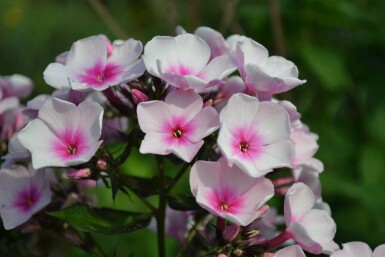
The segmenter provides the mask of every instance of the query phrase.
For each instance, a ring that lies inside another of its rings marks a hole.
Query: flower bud
[[[236,238],[240,230],[240,226],[234,223],[231,224],[225,227],[225,230],[224,228],[222,236],[224,240],[229,242]]]
[[[243,252],[241,249],[236,249],[233,251],[233,255],[234,254],[237,256],[242,256]]]
[[[218,257],[226,257],[228,256],[222,253],[217,256]]]
[[[131,92],[133,100],[135,104],[140,104],[138,103],[144,102],[149,100],[148,96],[146,95],[142,92],[136,89],[131,89]]]
[[[67,176],[71,179],[81,179],[87,177],[91,174],[91,170],[88,168],[84,168],[82,169],[76,170],[74,169],[68,172]]]
[[[107,163],[103,160],[98,160],[96,164],[97,164],[97,167],[101,170],[106,170],[107,168]]]

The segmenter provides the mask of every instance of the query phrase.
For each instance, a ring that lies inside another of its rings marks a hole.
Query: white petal
[[[76,113],[77,108],[75,104],[55,98],[49,98],[39,110],[38,118],[42,120],[53,132],[61,132],[67,128],[71,128],[75,129],[78,127],[79,119],[78,115]]]
[[[254,119],[254,124],[255,124],[258,135],[260,135],[262,141],[261,144],[271,144],[278,141],[288,139],[290,135],[290,126],[289,117],[285,109],[279,105],[271,102],[261,102],[257,113]]]
[[[211,28],[207,27],[200,27],[193,33],[201,38],[207,43],[211,50],[211,58],[212,58],[226,54],[228,52],[228,48],[227,43],[224,38],[222,34],[215,30]]]
[[[203,100],[201,96],[191,90],[187,91],[175,90],[172,91],[166,96],[165,101],[169,106],[169,108],[173,115],[184,116],[187,121],[191,121],[202,109],[203,105]]]
[[[193,134],[188,138],[192,141],[195,142],[209,135],[219,128],[220,127],[219,116],[216,110],[212,107],[208,106],[208,107],[203,108],[195,117],[193,121],[192,122],[192,126],[196,128]]]
[[[226,77],[236,70],[235,62],[234,61],[231,56],[227,55],[223,55],[215,58],[211,60],[205,68],[200,72],[198,76],[209,82],[210,81],[216,79],[222,79]]]
[[[259,102],[256,98],[240,93],[233,95],[229,100],[227,105],[223,108],[220,114],[220,120],[227,128],[231,130],[235,128],[243,127],[243,126],[251,124],[258,111],[259,107]]]
[[[72,70],[60,63],[50,63],[43,73],[45,82],[49,85],[55,88],[59,89],[70,88],[70,79],[73,78],[75,73]]]
[[[286,222],[287,227],[293,221],[299,220],[309,212],[313,208],[315,201],[315,197],[313,193],[309,187],[302,183],[296,183],[291,186],[287,193],[285,197],[284,210]]]
[[[275,257],[306,257],[302,249],[297,245],[292,245],[294,246],[289,246],[278,251],[276,253],[274,256]]]
[[[306,230],[302,225],[296,222],[293,222],[287,230],[288,231],[289,231],[292,237],[295,241],[295,242],[301,246],[301,248],[309,252],[314,254],[318,254],[322,253],[322,246],[318,243],[315,241],[311,239]]]
[[[97,63],[100,62],[104,65],[106,61],[107,57],[107,47],[104,41],[101,37],[97,36],[94,36],[86,38],[77,41],[73,44],[67,56],[67,60],[66,65],[67,67],[71,67],[71,69],[79,71],[79,72],[92,67]]]
[[[167,104],[161,101],[150,101],[148,102],[142,102],[138,105],[137,109],[137,113],[139,125],[142,131],[146,133],[151,132],[164,132],[164,126],[168,123],[172,116],[168,107]]]
[[[37,169],[44,167],[56,166],[60,167],[66,164],[57,156],[53,153],[52,146],[53,141],[59,140],[52,132],[45,123],[38,119],[35,119],[28,124],[24,129],[19,132],[18,137],[20,143],[30,151],[32,156],[32,163],[34,168]]]
[[[142,52],[143,47],[141,42],[133,39],[126,40],[123,44],[115,46],[114,47],[112,54],[108,59],[108,63],[112,63],[121,67],[125,67],[129,65],[135,61],[139,57]]]
[[[294,145],[290,140],[281,141],[265,146],[261,146],[260,151],[259,157],[254,159],[254,164],[259,170],[264,171],[272,170],[274,168],[286,167],[290,167],[292,161],[294,156]]]
[[[180,64],[184,65],[184,66],[189,68],[198,73],[200,71],[205,67],[208,62],[210,58],[211,53],[210,49],[206,43],[202,39],[195,35],[186,33],[180,35],[175,38],[176,42],[177,49],[176,49],[178,57]]]
[[[302,218],[300,222],[305,228],[310,237],[315,241],[321,244],[323,243],[332,241],[335,235],[336,231],[336,225],[331,217],[326,211],[315,209],[313,209]]]
[[[385,257],[385,244],[381,245],[376,248],[375,249],[373,253],[373,257]]]

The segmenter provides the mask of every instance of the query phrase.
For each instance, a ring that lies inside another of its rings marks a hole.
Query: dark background
[[[111,39],[132,37],[145,43],[155,35],[174,35],[175,25],[181,25],[191,33],[199,26],[208,26],[220,31],[226,36],[233,34],[245,34],[268,48],[271,54],[279,54],[294,62],[298,67],[301,79],[307,79],[307,83],[287,93],[278,95],[278,98],[291,100],[303,115],[302,119],[319,137],[320,148],[317,157],[326,164],[322,178],[324,200],[330,204],[337,227],[335,242],[364,241],[373,247],[385,242],[385,103],[383,99],[385,95],[385,1],[377,0],[237,0],[188,0],[116,0],[110,1],[84,0],[0,0],[0,75],[23,74],[33,79],[36,85],[34,95],[44,92],[53,92],[52,88],[45,84],[42,74],[47,65],[60,53],[69,49],[74,41],[94,34],[105,34]],[[138,256],[155,256],[155,237],[148,231],[141,231],[122,237],[103,237],[103,241],[110,242],[111,247],[124,247],[126,254],[134,253]],[[176,245],[171,239],[170,248]],[[107,8],[100,8],[100,2]],[[138,243],[144,245],[139,250]],[[108,18],[111,13],[113,21]]]

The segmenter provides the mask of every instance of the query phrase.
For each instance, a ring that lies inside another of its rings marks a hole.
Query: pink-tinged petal
[[[142,52],[143,48],[142,43],[139,41],[132,39],[126,40],[123,44],[114,46],[114,48],[112,54],[108,59],[108,63],[111,63],[120,67],[124,67],[128,66],[132,63],[137,59],[138,59]]]
[[[12,109],[17,108],[19,105],[19,99],[16,97],[8,97],[4,99],[0,99],[0,115],[5,112]]]
[[[0,201],[0,214],[3,221],[3,224],[6,229],[11,229],[27,221],[33,214],[37,212],[49,203],[51,198],[50,186],[48,181],[45,178],[43,171],[37,171],[30,168],[28,170],[21,166],[14,166],[9,170],[4,169],[0,170],[0,192],[1,196]]]
[[[217,80],[210,81],[210,83],[207,83],[206,81],[199,77],[191,75],[187,75],[185,76],[184,77],[184,81],[185,80],[187,84],[189,89],[193,89],[195,92],[200,93],[206,93],[209,88],[219,84],[221,83]]]
[[[185,33],[176,37],[175,38],[177,48],[176,49],[179,61],[182,66],[187,67],[193,71],[197,73],[203,69],[209,61],[211,53],[210,49],[206,43],[199,37],[192,34]]]
[[[171,114],[167,104],[161,101],[151,101],[147,102],[143,102],[138,105],[137,109],[137,113],[139,125],[142,131],[146,133],[150,132],[154,132],[163,133],[164,129],[163,129],[165,125],[167,125],[169,120],[171,120]]]
[[[293,177],[296,182],[301,182],[310,187],[314,194],[317,200],[321,197],[321,183],[319,179],[319,173],[314,171],[306,166],[299,166],[299,167],[292,170]]]
[[[202,146],[204,142],[205,141],[201,140],[197,142],[192,142],[188,140],[184,140],[184,142],[177,142],[181,140],[175,140],[172,146],[169,146],[172,151],[172,153],[176,155],[178,157],[186,162],[191,162],[199,150]]]
[[[260,102],[257,114],[255,115],[254,122],[255,126],[258,133],[261,137],[262,145],[271,144],[278,141],[287,139],[290,135],[290,127],[289,118],[287,113],[284,108],[277,104],[270,102]]]
[[[165,135],[158,133],[148,132],[145,136],[141,143],[139,151],[144,154],[149,153],[157,154],[162,155],[166,155],[171,153],[171,151],[168,147],[168,143],[164,140],[165,136]]]
[[[286,224],[288,227],[292,221],[298,221],[304,217],[313,207],[315,202],[315,197],[313,193],[309,187],[302,183],[294,183],[288,191],[285,197],[284,209]]]
[[[52,131],[59,131],[64,130],[69,127],[74,129],[77,128],[79,121],[77,115],[73,115],[77,108],[75,104],[55,98],[49,98],[40,109],[38,116],[38,118],[42,120]]]
[[[295,158],[293,164],[294,165],[299,165],[304,162],[312,158],[319,148],[317,142],[318,137],[316,134],[296,129],[293,129],[292,134],[291,132],[290,138],[295,144],[296,153],[295,154]]]
[[[43,167],[56,166],[64,166],[65,162],[58,156],[54,154],[52,147],[52,142],[59,140],[51,130],[45,124],[45,123],[38,119],[35,119],[28,124],[24,129],[20,131],[18,135],[18,139],[22,145],[26,148],[31,152],[33,168],[38,169]],[[44,134],[44,137],[40,136]]]
[[[372,257],[372,252],[372,251],[369,246],[365,243],[361,242],[351,242],[349,243],[343,244],[343,249],[332,254],[331,257]],[[373,257],[377,257],[378,256],[373,256]]]
[[[323,249],[322,253],[325,254],[329,255],[329,256],[333,253],[340,250],[340,248],[337,243],[334,242],[334,241],[330,241],[326,243],[321,243],[321,245]]]
[[[141,76],[145,72],[146,68],[142,59],[138,59],[126,67],[122,69],[122,73],[116,77],[116,81],[119,81],[119,83],[115,82],[114,84],[127,83]]]
[[[297,245],[292,245],[294,246],[289,246],[278,251],[277,251],[273,257],[306,257],[302,249]]]
[[[265,178],[251,179],[237,167],[229,167],[225,159],[221,158],[217,163],[199,161],[193,165],[190,175],[190,184],[192,192],[196,197],[197,203],[210,212],[225,219],[227,219],[239,225],[245,226],[251,223],[254,219],[260,215],[259,208],[269,199],[273,196],[274,192],[273,186],[271,182]]]
[[[256,64],[252,63],[244,65],[244,73],[243,78],[249,90],[253,93],[257,92],[273,94],[280,93],[288,90],[287,86],[281,78],[273,77],[266,73],[264,69]]]
[[[221,167],[220,163],[216,162],[202,161],[197,161],[192,167],[190,173],[190,186],[192,194],[196,197],[198,189],[206,192],[212,189],[216,185],[219,180],[220,176],[220,171]]]
[[[93,36],[91,37],[85,38],[77,41],[73,44],[67,56],[66,66],[70,67],[74,70],[78,71],[82,71],[91,68],[95,66],[95,64],[100,63],[104,67],[106,62],[107,56],[107,47],[104,41],[101,37],[97,36]]]
[[[101,135],[103,116],[104,110],[102,106],[95,102],[83,102],[78,106],[76,114],[79,118],[79,123],[77,129],[83,131],[87,131],[85,136],[87,141],[98,141]]]
[[[203,105],[203,100],[201,96],[191,90],[185,91],[177,90],[172,91],[166,96],[165,101],[173,110],[173,115],[180,116],[184,116],[186,122],[190,122],[202,109]]]
[[[160,76],[160,74],[164,72],[167,68],[178,65],[179,61],[176,49],[177,49],[177,43],[173,37],[165,36],[156,36],[150,41],[145,45],[144,50],[143,59],[146,67],[149,73],[155,76]]]
[[[308,213],[299,221],[306,230],[309,236],[315,241],[321,244],[330,242],[334,238],[336,231],[336,225],[334,221],[331,217],[326,211],[314,209]]]
[[[207,65],[198,75],[198,77],[200,77],[206,81],[210,81],[216,79],[222,79],[226,77],[236,70],[236,65],[234,61],[230,55],[224,55],[216,57],[210,61]]]
[[[285,109],[288,113],[289,114],[290,122],[292,126],[297,122],[298,122],[301,117],[301,115],[297,110],[296,106],[292,103],[289,101],[284,100],[282,101],[278,101],[274,99],[273,98],[273,102],[275,102],[279,104],[280,105],[285,108]]]
[[[294,145],[290,140],[280,141],[269,145],[263,146],[259,149],[259,153],[258,158],[254,158],[254,164],[256,168],[262,171],[266,172],[275,168],[286,167],[290,167],[292,161],[294,156]]]
[[[259,101],[254,97],[249,96],[241,93],[239,93],[232,96],[229,100],[227,105],[222,110],[220,114],[220,121],[225,124],[226,127],[231,130],[238,127],[250,124],[254,118],[257,114],[259,107]]]
[[[311,253],[316,254],[321,254],[322,252],[322,246],[318,243],[310,238],[305,228],[300,224],[296,222],[293,222],[287,230],[290,234],[292,238],[296,243],[300,245],[302,249]]]
[[[169,84],[176,87],[181,90],[196,89],[201,89],[205,87],[206,83],[202,80],[193,76],[190,80],[193,80],[189,82],[186,79],[187,76],[171,73],[163,73],[159,76]]]
[[[264,66],[267,61],[268,57],[268,52],[266,48],[260,44],[249,38],[242,36],[237,39],[237,45],[239,45],[239,48],[235,50],[238,51],[242,51],[244,55],[244,61],[243,65],[245,65],[251,63],[255,63],[261,66]]]
[[[75,74],[72,70],[60,63],[50,63],[43,73],[45,82],[49,85],[55,88],[59,89],[70,88],[71,84],[71,79]]]
[[[8,80],[12,85],[10,94],[18,97],[23,98],[27,96],[31,93],[33,88],[33,84],[32,80],[27,77],[23,75],[17,74],[15,74],[8,77]]]
[[[374,252],[373,253],[373,257],[384,257],[385,255],[385,244],[384,244],[382,245],[381,245],[375,248]]]
[[[265,70],[270,76],[275,77],[279,77],[283,79],[288,87],[290,89],[306,82],[306,80],[301,80],[297,79],[298,77],[298,70],[295,64],[292,62],[282,57],[278,56],[273,56],[269,57],[264,68]]]
[[[195,129],[191,135],[187,135],[189,139],[194,142],[199,140],[209,135],[219,128],[220,126],[219,117],[218,113],[213,107],[209,106],[204,108],[195,116],[194,121],[192,121],[192,125]]]
[[[212,58],[226,54],[228,52],[228,48],[227,43],[224,38],[222,34],[215,30],[208,27],[200,27],[198,28],[197,28],[194,34],[198,36],[204,40],[207,43],[211,50],[211,58]]]

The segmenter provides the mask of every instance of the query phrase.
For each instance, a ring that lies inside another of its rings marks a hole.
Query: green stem
[[[157,223],[157,227],[158,249],[158,256],[161,257],[166,257],[165,236],[165,224],[166,208],[167,200],[166,198],[167,194],[165,186],[164,161],[163,157],[159,156],[156,156],[157,160],[158,172],[160,183],[160,187],[159,204],[158,209],[155,216]]]

